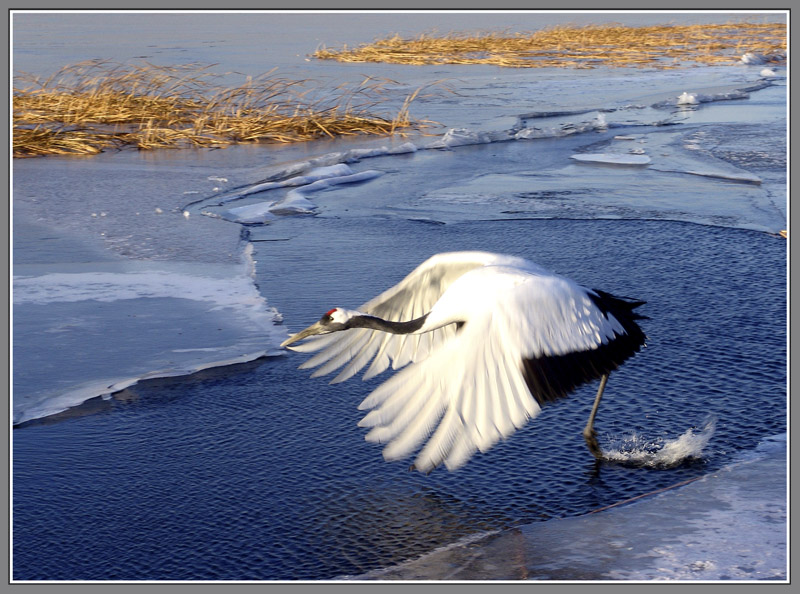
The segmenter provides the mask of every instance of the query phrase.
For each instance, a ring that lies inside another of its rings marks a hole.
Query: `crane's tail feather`
[[[631,320],[644,319],[650,319],[649,317],[634,311],[636,309],[647,303],[646,301],[628,297],[613,295],[607,292],[596,289],[591,290],[600,298],[596,300],[590,292],[590,296],[600,309],[606,311],[612,310],[617,310],[621,316],[627,317]]]

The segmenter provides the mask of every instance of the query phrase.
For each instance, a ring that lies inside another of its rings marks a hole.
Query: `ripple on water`
[[[693,478],[720,467],[767,436],[786,432],[785,243],[765,234],[679,223],[628,221],[507,221],[432,226],[394,220],[354,226],[349,220],[320,218],[286,227],[304,238],[302,254],[288,241],[257,244],[258,281],[291,330],[304,325],[334,305],[355,306],[395,282],[431,253],[455,249],[485,249],[522,255],[585,284],[644,299],[648,347],[611,375],[596,424],[602,448],[651,451],[651,446],[674,443],[682,453],[701,451],[701,459],[668,468],[606,463],[597,472],[581,436],[596,386],[586,386],[568,399],[545,408],[537,419],[454,474],[438,469],[428,476],[406,471],[408,462],[385,463],[376,444],[365,443],[357,405],[376,384],[356,379],[335,386],[296,369],[303,356],[286,355],[243,366],[132,386],[103,413],[14,430],[14,570],[16,579],[320,579],[359,574],[395,564],[476,534],[513,525],[581,514]],[[713,434],[706,424],[710,415],[716,419]]]

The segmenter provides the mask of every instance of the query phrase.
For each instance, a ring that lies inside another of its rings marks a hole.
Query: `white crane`
[[[388,461],[412,455],[427,438],[412,467],[427,473],[443,462],[450,471],[464,464],[477,450],[485,451],[536,416],[544,404],[566,396],[578,386],[600,377],[601,383],[583,436],[596,459],[603,457],[592,426],[609,373],[644,346],[645,336],[634,320],[644,318],[632,310],[644,303],[585,288],[519,257],[482,252],[456,252],[433,255],[397,284],[354,311],[336,307],[327,312],[319,321],[284,341],[281,346],[291,345],[305,338],[323,334],[290,348],[302,352],[320,351],[299,368],[319,367],[311,377],[324,375],[343,367],[332,383],[344,381],[369,364],[364,381],[392,366],[395,370],[410,364],[379,386],[358,407],[371,410],[358,425],[371,428],[365,439],[387,444],[382,453]]]

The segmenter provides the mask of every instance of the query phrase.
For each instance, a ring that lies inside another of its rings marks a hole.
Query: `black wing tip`
[[[640,299],[623,296],[615,295],[599,289],[592,289],[592,291],[598,295],[601,299],[610,301],[623,303],[632,309],[638,308],[638,307],[647,303],[648,302]]]
[[[592,289],[593,294],[588,294],[595,304],[604,313],[611,313],[618,317],[621,315],[631,320],[651,319],[647,316],[634,311],[636,309],[646,304],[648,302],[643,300],[624,296],[619,296],[597,289]]]

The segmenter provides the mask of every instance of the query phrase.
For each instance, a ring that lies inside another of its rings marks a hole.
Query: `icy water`
[[[407,470],[407,463],[385,464],[377,447],[364,441],[356,407],[374,385],[355,380],[332,386],[295,369],[301,357],[290,355],[176,379],[147,381],[116,395],[101,411],[55,424],[29,426],[15,431],[15,576],[26,579],[319,579],[356,574],[391,565],[476,533],[553,518],[577,515],[718,469],[738,452],[756,447],[763,437],[785,432],[784,244],[766,234],[670,222],[544,221],[485,222],[435,226],[417,222],[373,224],[366,228],[336,220],[292,220],[291,230],[315,235],[299,254],[291,241],[258,243],[257,258],[271,264],[259,276],[259,286],[272,286],[271,301],[288,319],[310,321],[329,305],[358,303],[428,254],[443,249],[479,247],[524,255],[591,284],[646,299],[648,347],[612,376],[597,422],[603,448],[637,435],[647,443],[674,438],[715,418],[717,428],[703,458],[666,471],[607,464],[597,474],[580,433],[591,405],[593,386],[587,386],[568,400],[549,407],[527,427],[453,474],[440,469],[427,477]],[[353,272],[348,264],[378,253]]]
[[[440,547],[572,517],[724,469],[786,430],[786,242],[775,234],[786,227],[786,69],[767,81],[748,65],[656,71],[511,71],[495,68],[411,68],[305,62],[309,43],[356,43],[390,31],[427,31],[441,15],[422,24],[408,15],[389,24],[366,14],[357,40],[313,17],[303,38],[275,21],[197,18],[195,35],[169,44],[168,22],[136,21],[149,36],[123,36],[117,19],[102,21],[120,37],[112,55],[103,36],[86,34],[99,23],[74,17],[60,21],[23,14],[15,30],[15,66],[47,74],[68,58],[152,59],[162,64],[206,58],[254,75],[267,70],[252,62],[262,42],[255,25],[275,29],[271,56],[286,72],[355,81],[366,72],[393,77],[388,104],[397,105],[414,85],[446,77],[460,95],[433,95],[420,102],[414,116],[438,120],[441,126],[405,138],[340,140],[287,147],[243,146],[218,151],[109,152],[97,157],[17,160],[14,164],[13,570],[16,580],[316,580],[360,576],[370,580]],[[278,349],[279,342],[335,306],[354,308],[393,284],[433,253],[465,249],[489,250],[523,256],[585,285],[645,300],[647,347],[611,376],[597,423],[601,446],[621,461],[596,468],[581,437],[596,386],[586,386],[459,471],[408,472],[406,462],[384,463],[378,446],[365,442],[357,406],[381,379],[331,385],[296,368],[306,357]],[[606,571],[530,566],[532,579],[651,579],[653,575],[621,564]],[[683,463],[665,468],[634,463],[665,446],[682,447]],[[706,574],[676,571],[667,578],[729,579],[743,573],[718,567]],[[483,567],[464,579],[504,577]],[[683,546],[673,556],[692,567],[691,549]],[[682,92],[703,98],[693,105],[676,105]],[[764,537],[777,559],[785,543]],[[732,487],[720,500],[744,505]],[[773,563],[762,579],[781,579]],[[491,22],[506,27],[507,14]]]

